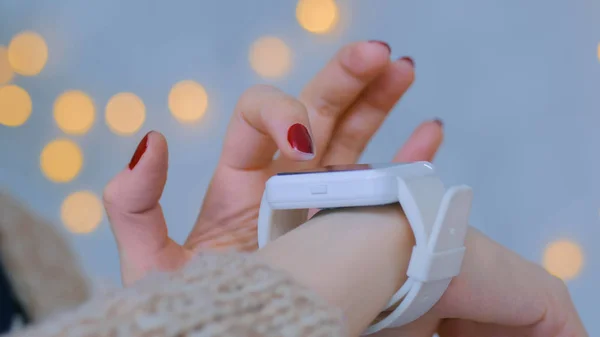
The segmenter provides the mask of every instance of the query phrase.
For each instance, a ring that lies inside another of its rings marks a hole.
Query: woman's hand
[[[391,61],[389,47],[384,43],[373,41],[354,43],[343,47],[303,90],[297,99],[269,86],[256,86],[244,93],[236,106],[226,137],[222,154],[197,220],[185,244],[181,246],[169,238],[166,224],[159,201],[166,182],[168,161],[167,142],[159,132],[151,132],[142,140],[129,165],[110,182],[104,191],[104,202],[119,249],[123,281],[126,285],[139,279],[151,270],[171,270],[179,267],[201,249],[234,248],[241,250],[257,249],[256,228],[259,207],[266,180],[278,171],[289,171],[334,164],[355,163],[389,112],[412,83],[414,78],[413,62],[408,58]],[[400,161],[432,160],[442,140],[441,122],[430,121],[418,127],[394,159]],[[278,158],[273,159],[277,150],[280,154]]]
[[[411,62],[405,59],[390,62],[388,48],[377,42],[362,42],[347,46],[311,81],[297,100],[271,87],[260,86],[252,88],[241,98],[233,115],[221,158],[200,214],[187,242],[182,246],[171,240],[158,202],[166,181],[167,163],[167,144],[161,134],[152,131],[142,142],[129,167],[114,178],[105,190],[105,203],[119,247],[124,282],[128,284],[142,277],[151,269],[168,270],[178,268],[201,249],[230,248],[252,250],[256,248],[256,219],[265,181],[276,172],[333,164],[355,162],[392,107],[411,84],[414,76]],[[332,212],[312,219],[308,224],[276,241],[258,254],[273,265],[288,271],[346,312],[350,330],[357,336],[404,281],[412,244],[408,223],[400,211],[383,207],[370,210]],[[467,252],[460,275],[455,278],[442,298],[428,314],[407,326],[381,331],[376,337],[394,336],[429,337],[436,331],[443,337],[498,337],[511,336],[554,337],[587,336],[563,283],[535,265],[524,260],[472,228],[467,237]],[[427,121],[419,127],[396,156],[397,161],[431,160],[442,140],[441,124]],[[322,235],[316,237],[336,239],[337,254],[333,254],[331,244],[315,238],[311,231],[322,233],[327,230],[348,234],[344,236]],[[296,124],[305,125],[312,140],[298,139],[298,135],[307,134]],[[273,161],[277,149],[281,155]],[[347,231],[353,223],[355,230]]]
[[[489,238],[472,226],[467,233],[465,245],[467,249],[460,274],[452,280],[449,287],[440,300],[426,316],[406,326],[382,331],[376,337],[430,337],[435,330],[441,337],[589,337],[583,325],[564,282],[550,274],[540,266],[525,259]]]
[[[383,206],[330,210],[321,213],[297,229],[279,238],[257,252],[258,256],[275,267],[287,271],[298,281],[313,289],[332,304],[344,311],[350,336],[358,336],[370,323],[404,282],[414,241],[409,224],[399,206]],[[430,337],[436,332],[442,337],[588,337],[563,282],[548,273],[541,267],[522,258],[471,227],[467,233],[465,244],[466,252],[460,274],[454,278],[439,302],[425,315],[414,322],[402,327],[382,330],[372,337]]]

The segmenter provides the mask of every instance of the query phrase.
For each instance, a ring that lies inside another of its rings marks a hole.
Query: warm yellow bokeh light
[[[103,217],[103,207],[101,201],[94,193],[87,191],[80,191],[70,194],[63,202],[61,208],[61,218],[64,225],[70,232],[78,234],[84,234],[89,233],[95,230],[101,222]]]
[[[106,123],[113,132],[120,135],[129,135],[133,134],[139,130],[145,120],[145,106],[143,102],[139,97],[132,93],[120,93],[113,96],[106,105],[105,114]]]
[[[32,107],[31,99],[28,93],[22,88],[16,85],[6,85],[0,87],[0,124],[11,127],[19,126],[25,123],[31,115]]]
[[[274,37],[261,37],[252,44],[249,55],[249,60],[252,68],[261,76],[267,78],[276,78],[284,76],[288,72],[291,67],[291,62],[292,54],[290,48],[281,39]]]
[[[296,9],[296,16],[299,23],[303,28],[310,32],[318,34],[326,33],[334,27],[338,20],[339,10],[334,0],[299,0]]]
[[[0,85],[5,84],[10,82],[14,76],[14,73],[8,59],[8,49],[4,46],[0,46]]]
[[[40,158],[40,166],[43,173],[49,180],[58,183],[65,183],[74,179],[79,173],[83,164],[83,155],[78,145],[70,140],[64,139],[58,139],[47,144],[42,151]]]
[[[64,132],[68,134],[75,134],[79,135],[87,132],[93,124],[95,116],[95,107],[91,98],[85,92],[74,90],[66,91],[57,98],[54,104],[54,118],[59,128]]]
[[[546,248],[543,259],[543,264],[547,271],[555,276],[567,281],[576,277],[581,271],[584,261],[583,253],[581,247],[576,243],[566,240],[561,240],[550,243]]]
[[[39,74],[46,64],[48,57],[48,48],[43,37],[37,33],[29,31],[25,31],[14,36],[9,45],[8,50],[8,56],[11,67],[17,73],[26,76],[33,76]]]
[[[169,94],[168,101],[169,108],[174,117],[182,123],[186,123],[193,122],[200,119],[206,112],[208,104],[208,96],[203,86],[192,80],[186,80],[177,83],[172,88]]]

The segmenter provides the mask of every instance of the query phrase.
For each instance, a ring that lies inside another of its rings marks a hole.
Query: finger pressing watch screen
[[[393,167],[403,164],[401,163],[381,163],[377,164],[358,164],[336,165],[331,165],[325,166],[318,168],[314,168],[310,169],[291,172],[283,172],[277,174],[279,175],[285,175],[304,174],[317,173],[338,172],[361,171],[365,170],[376,169],[380,169],[389,167]]]

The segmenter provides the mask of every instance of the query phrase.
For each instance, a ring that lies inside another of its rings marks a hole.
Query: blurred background
[[[58,227],[69,238],[88,274],[95,279],[120,283],[117,249],[101,204],[102,187],[127,164],[138,142],[152,128],[166,134],[170,147],[169,179],[162,201],[172,237],[182,243],[196,217],[217,160],[228,121],[239,94],[255,83],[270,83],[294,95],[342,45],[356,40],[375,39],[390,43],[393,58],[410,55],[416,63],[416,82],[397,106],[367,150],[361,162],[386,162],[421,121],[437,117],[445,122],[446,140],[435,163],[447,184],[466,183],[474,187],[475,195],[472,224],[487,234],[566,281],[590,335],[600,335],[600,323],[596,318],[600,279],[600,160],[593,154],[600,142],[600,1],[474,1],[311,0],[291,1],[152,1],[0,0],[0,185]]]

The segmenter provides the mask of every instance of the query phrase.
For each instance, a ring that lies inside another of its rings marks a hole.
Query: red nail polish
[[[147,145],[148,137],[149,133],[147,133],[140,142],[137,147],[130,161],[129,165],[129,169],[132,170],[137,164],[146,150],[147,149]]]
[[[309,132],[307,128],[303,125],[299,123],[296,123],[289,128],[288,133],[288,141],[292,148],[298,151],[308,154],[314,154],[312,140]]]
[[[389,53],[391,53],[391,48],[388,43],[382,41],[376,40],[369,40],[370,43],[375,43],[385,46],[388,50]]]
[[[399,59],[402,60],[406,61],[411,64],[411,65],[414,69],[415,65],[414,60],[411,58],[407,56],[405,56]]]

